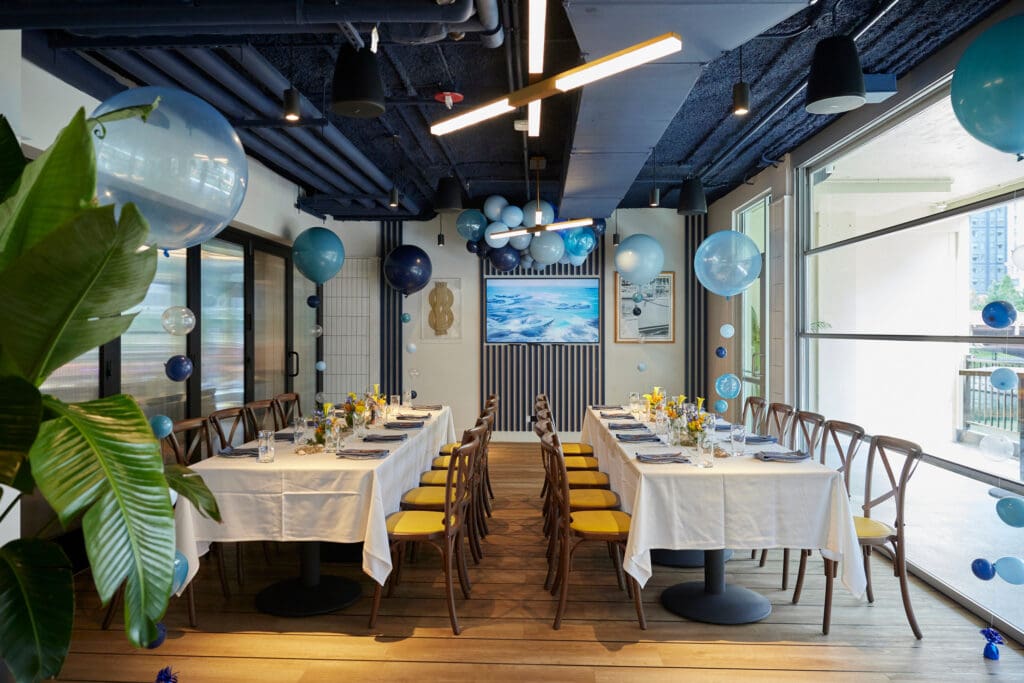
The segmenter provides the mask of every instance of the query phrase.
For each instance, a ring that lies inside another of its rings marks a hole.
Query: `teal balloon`
[[[500,213],[499,220],[511,228],[519,227],[522,223],[524,215],[522,209],[514,205],[510,204],[502,209]]]
[[[456,220],[456,228],[460,236],[471,242],[477,242],[483,237],[484,231],[488,223],[487,217],[480,211],[476,209],[468,209],[461,212]]]
[[[565,247],[565,251],[572,257],[585,257],[596,247],[597,241],[595,236],[593,230],[588,227],[579,227],[561,231]]]
[[[983,558],[978,558],[972,561],[971,566],[972,573],[978,578],[982,580],[988,581],[994,578],[996,574],[994,566],[987,560]]]
[[[625,279],[631,283],[638,286],[650,283],[660,274],[664,265],[664,252],[659,242],[647,234],[634,234],[623,240],[616,251],[614,261],[616,270]]]
[[[494,237],[494,233],[502,233],[508,231],[508,226],[499,221],[494,222],[487,226],[484,232],[484,242],[494,249],[499,249],[509,244],[509,237]]]
[[[1009,391],[1017,388],[1019,382],[1017,374],[1011,368],[1002,367],[993,371],[990,376],[990,381],[993,387],[1002,391]]]
[[[739,394],[741,390],[741,383],[738,377],[734,374],[730,373],[726,373],[718,377],[715,382],[715,387],[716,391],[721,398],[730,400],[736,398]]]
[[[178,593],[184,586],[187,578],[189,567],[187,559],[180,551],[176,550],[173,565],[173,576],[172,593]]]
[[[1012,527],[1020,528],[1024,528],[1024,499],[1015,497],[1006,497],[999,500],[996,504],[996,511],[1000,519],[1006,524]]]
[[[995,572],[1001,578],[1008,583],[1015,585],[1019,585],[1024,584],[1024,562],[1021,558],[1010,556],[999,558],[994,564]]]
[[[340,271],[345,259],[345,251],[341,239],[331,230],[321,227],[312,227],[302,232],[296,239],[292,248],[293,261],[297,269],[308,279],[318,284],[322,284],[332,278]]]
[[[95,127],[96,134],[90,136],[95,150],[97,197],[100,205],[114,204],[118,212],[128,202],[134,203],[149,224],[149,241],[164,249],[177,249],[197,245],[215,236],[235,217],[244,200],[248,183],[248,165],[244,149],[236,132],[220,112],[202,99],[177,88],[151,86],[124,90],[101,103],[93,112],[93,117],[119,109],[152,104],[159,98],[159,102],[144,122],[139,116],[104,123],[103,129]]]
[[[698,279],[707,290],[722,296],[732,296],[743,291],[755,281],[761,272],[762,260],[760,250],[750,237],[735,230],[726,230],[709,235],[696,250],[694,258],[694,270]]]
[[[173,426],[173,422],[170,417],[163,415],[154,415],[149,420],[150,425],[153,432],[157,439],[163,439],[171,433]]]
[[[541,232],[534,236],[529,248],[535,263],[544,266],[556,263],[564,256],[565,248],[565,244],[561,236],[556,232]]]
[[[483,204],[483,215],[491,221],[497,221],[501,219],[501,211],[510,204],[507,199],[499,195],[493,195],[486,198]]]
[[[639,292],[638,292],[633,295],[632,300],[633,302],[637,303],[641,303],[644,299],[643,295]]]
[[[728,408],[728,404],[725,400],[719,399],[714,404],[713,408],[716,413],[722,413],[726,412]]]
[[[983,143],[1003,152],[1018,154],[1024,152],[1024,55],[1021,48],[1021,38],[1024,34],[1024,15],[1017,15],[999,23],[984,32],[966,49],[957,65],[952,81],[950,95],[953,109],[959,122],[968,133]]]
[[[728,339],[732,338],[735,333],[735,329],[733,325],[728,323],[724,323],[720,328],[720,334],[723,338]]]
[[[412,318],[411,314],[407,313],[403,313],[401,316],[401,322],[403,323],[407,323],[411,322]]]

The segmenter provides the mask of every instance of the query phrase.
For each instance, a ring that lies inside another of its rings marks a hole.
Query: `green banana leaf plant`
[[[123,585],[126,638],[140,648],[154,641],[171,594],[175,536],[169,487],[194,503],[201,513],[220,520],[215,499],[199,476],[179,466],[164,468],[160,446],[136,400],[123,394],[70,405],[38,391],[48,376],[65,363],[127,331],[136,314],[124,312],[142,303],[156,271],[157,248],[147,243],[149,229],[145,219],[131,203],[124,206],[117,217],[113,207],[96,203],[96,170],[92,136],[104,134],[103,120],[88,119],[82,109],[37,159],[27,162],[8,122],[0,115],[0,483],[25,494],[38,487],[64,526],[81,521],[91,573],[101,601],[106,604]],[[58,675],[69,649],[75,608],[71,563],[58,545],[45,539],[21,538],[0,547],[0,658],[18,681],[36,681]],[[105,120],[148,114],[154,106],[111,112]],[[2,500],[0,521],[18,502]]]

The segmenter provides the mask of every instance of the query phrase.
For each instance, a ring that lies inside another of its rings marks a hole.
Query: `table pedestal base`
[[[276,582],[259,592],[255,599],[255,606],[259,611],[277,616],[292,617],[303,617],[330,613],[347,607],[361,598],[361,585],[357,582],[346,578],[320,574],[320,542],[305,542],[300,545],[301,576]]]
[[[658,565],[685,568],[698,568],[704,566],[704,551],[700,550],[681,550],[653,549],[650,551],[652,563]],[[725,550],[724,560],[727,561],[733,557],[733,550]]]
[[[671,612],[689,619],[702,622],[727,625],[756,622],[766,618],[771,612],[771,602],[763,596],[744,587],[725,584],[724,550],[704,550],[705,581],[678,584],[663,591],[660,597],[662,605]]]

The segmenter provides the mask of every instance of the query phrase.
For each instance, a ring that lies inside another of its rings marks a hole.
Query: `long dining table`
[[[651,549],[705,550],[705,580],[674,585],[663,592],[661,601],[670,611],[693,620],[720,624],[748,623],[765,618],[771,611],[771,601],[758,593],[725,581],[725,548],[777,548],[819,549],[824,557],[839,561],[841,583],[858,599],[866,590],[866,578],[848,497],[841,474],[809,458],[799,462],[768,462],[753,457],[759,451],[784,451],[777,444],[747,444],[740,455],[714,459],[712,468],[698,468],[695,449],[656,443],[622,443],[608,424],[625,420],[601,417],[601,411],[588,407],[580,439],[592,446],[601,470],[609,475],[611,488],[619,494],[623,510],[631,515],[631,528],[622,567],[643,586],[653,576]],[[646,463],[637,461],[638,453],[662,453],[675,450],[691,456],[691,463]],[[728,432],[719,438],[729,441]]]
[[[328,452],[300,455],[290,440],[276,441],[274,462],[260,464],[256,457],[210,457],[191,466],[217,498],[222,518],[221,524],[204,517],[183,497],[175,505],[176,545],[189,562],[188,584],[198,571],[199,557],[208,551],[211,543],[258,541],[301,542],[301,575],[266,587],[257,597],[257,608],[276,615],[299,616],[324,613],[343,608],[359,597],[359,582],[319,574],[319,542],[363,543],[362,570],[381,585],[393,569],[385,518],[399,509],[402,493],[418,485],[420,475],[430,467],[442,444],[456,440],[450,407],[429,411],[402,410],[419,416],[423,422],[422,428],[394,430],[376,426],[367,432],[371,435],[406,433],[407,439],[396,442],[365,442],[350,434],[342,447],[387,449],[387,456],[373,459],[351,459]]]

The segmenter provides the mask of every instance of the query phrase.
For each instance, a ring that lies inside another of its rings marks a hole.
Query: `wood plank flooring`
[[[221,594],[215,566],[205,561],[196,583],[200,627],[189,628],[184,600],[173,600],[165,619],[169,638],[156,650],[134,650],[116,625],[110,632],[99,629],[102,611],[87,576],[79,583],[78,610],[70,653],[60,681],[152,682],[160,668],[171,665],[184,683],[367,681],[552,681],[600,683],[638,680],[650,683],[686,680],[716,681],[923,681],[1024,680],[1024,657],[1018,644],[1003,645],[998,663],[982,659],[981,621],[918,581],[912,583],[912,598],[925,638],[917,642],[904,618],[897,584],[885,560],[875,560],[875,605],[855,601],[837,582],[830,636],[820,632],[824,586],[820,557],[811,562],[801,604],[791,605],[791,590],[780,591],[781,551],[771,551],[769,563],[761,569],[744,551],[726,565],[730,580],[761,592],[773,601],[773,614],[761,623],[742,626],[715,626],[685,621],[664,610],[657,601],[661,589],[680,581],[701,579],[702,571],[660,568],[642,593],[650,629],[640,631],[631,601],[618,589],[605,548],[583,546],[575,563],[566,619],[558,632],[551,628],[556,601],[542,588],[545,566],[538,495],[542,474],[536,445],[492,444],[491,463],[496,502],[482,564],[471,568],[473,598],[456,602],[464,634],[451,635],[436,554],[426,550],[403,570],[403,581],[392,598],[385,597],[376,629],[366,628],[373,585],[356,564],[325,565],[326,571],[362,580],[364,597],[352,607],[333,615],[301,619],[278,618],[255,612],[252,597],[262,586],[298,571],[294,548],[283,545],[268,567],[257,543],[246,548],[246,584],[226,601]]]

